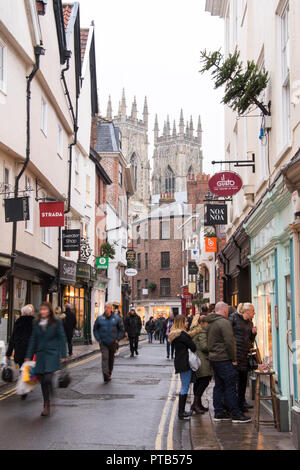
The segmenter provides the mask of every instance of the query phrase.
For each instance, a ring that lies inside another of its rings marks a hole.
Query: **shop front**
[[[72,261],[62,260],[61,267],[61,274],[60,279],[62,286],[62,301],[64,306],[69,303],[76,316],[76,327],[74,335],[77,342],[84,342],[84,344],[91,344],[92,340],[91,333],[91,293],[92,287],[95,281],[95,275],[94,268],[87,264],[81,263],[75,263]]]
[[[229,240],[224,248],[219,254],[218,258],[222,262],[224,274],[223,279],[223,289],[224,301],[230,305],[235,307],[242,302],[249,302],[251,299],[251,272],[249,256],[250,254],[250,239],[242,226],[240,226],[235,233]]]
[[[291,424],[291,408],[298,401],[297,366],[293,360],[293,343],[296,339],[294,326],[295,322],[293,253],[294,249],[292,233],[290,228],[293,218],[293,211],[291,197],[284,184],[283,179],[280,178],[264,197],[261,202],[245,223],[244,227],[251,240],[251,258],[252,298],[256,312],[255,322],[258,329],[257,341],[262,357],[272,364],[276,374],[276,380],[278,387],[278,401],[280,413],[281,431],[289,431]],[[265,390],[268,394],[268,386],[266,382]]]
[[[8,341],[8,336],[12,330],[14,322],[21,314],[22,307],[27,304],[33,304],[35,313],[36,315],[42,301],[47,301],[52,302],[54,296],[57,289],[56,279],[57,275],[57,271],[55,267],[49,265],[43,261],[20,252],[17,252],[14,269],[14,275],[0,285],[0,340]],[[0,278],[9,272],[10,266],[10,258],[7,256],[0,256]],[[11,298],[11,291],[13,293]]]
[[[155,318],[159,317],[162,314],[166,319],[171,312],[175,316],[181,313],[181,304],[180,299],[173,299],[175,300],[170,299],[169,302],[160,301],[158,300],[156,301],[152,300],[140,302],[136,301],[134,307],[137,313],[141,318],[144,326],[151,316]]]

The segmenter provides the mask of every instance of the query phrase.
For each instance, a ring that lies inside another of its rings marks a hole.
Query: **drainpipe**
[[[72,185],[72,171],[73,151],[73,147],[77,144],[78,124],[78,96],[76,96],[76,107],[75,111],[72,103],[68,87],[65,76],[65,73],[70,69],[70,65],[71,51],[65,51],[65,56],[67,60],[66,66],[61,72],[61,78],[63,85],[64,91],[68,104],[69,110],[72,116],[73,128],[74,135],[73,142],[69,146],[69,162],[68,160],[69,167],[68,186],[68,190],[67,207],[64,212],[66,214],[70,212],[71,205]],[[58,232],[58,271],[57,282],[58,302],[61,306],[60,277],[61,253],[61,227],[59,227]]]
[[[31,121],[31,85],[32,81],[40,67],[40,56],[45,54],[45,49],[40,46],[35,46],[34,50],[35,56],[35,64],[30,75],[26,77],[27,82],[26,103],[26,112],[27,116],[26,121],[26,157],[22,168],[16,178],[15,184],[14,197],[17,198],[19,191],[19,185],[21,178],[25,171],[30,161],[31,143],[30,139],[31,137],[31,129],[30,125]],[[9,281],[9,297],[8,320],[7,335],[9,340],[13,327],[14,291],[14,273],[16,254],[17,232],[17,222],[13,222],[13,227],[12,238],[11,263]]]

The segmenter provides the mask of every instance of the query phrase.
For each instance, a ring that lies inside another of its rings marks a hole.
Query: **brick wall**
[[[133,300],[137,300],[137,287],[138,281],[141,281],[141,289],[145,289],[145,280],[147,279],[149,283],[153,282],[157,284],[157,288],[155,292],[150,291],[148,296],[141,296],[141,299],[157,299],[161,297],[160,292],[160,279],[170,279],[170,297],[176,297],[180,295],[182,282],[182,241],[174,236],[174,224],[176,230],[176,226],[181,224],[181,218],[174,218],[170,220],[170,239],[166,240],[154,239],[151,238],[151,232],[155,237],[159,232],[159,225],[160,221],[157,219],[153,219],[149,222],[149,240],[144,240],[142,235],[139,245],[135,239],[132,245],[137,254],[141,254],[141,269],[136,277],[132,279],[133,294],[132,294]],[[161,252],[170,252],[170,269],[161,269]],[[148,253],[148,269],[145,269],[145,253]],[[144,233],[144,229],[145,221],[141,225],[141,233]]]

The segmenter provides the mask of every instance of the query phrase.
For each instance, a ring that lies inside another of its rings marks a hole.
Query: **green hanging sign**
[[[96,268],[99,269],[107,270],[109,265],[109,257],[97,257],[96,262]]]

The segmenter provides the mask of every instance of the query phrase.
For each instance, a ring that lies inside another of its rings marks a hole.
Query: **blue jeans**
[[[181,388],[180,395],[187,395],[189,390],[190,382],[191,384],[192,374],[192,370],[187,370],[189,371],[181,372],[180,374],[181,384]]]
[[[229,409],[231,413],[235,414],[240,412],[238,404],[237,389],[237,381],[238,377],[237,368],[233,365],[231,361],[211,361],[211,365],[213,369],[214,373],[215,384],[213,394],[213,402],[215,413],[223,413],[224,409],[224,404],[226,404]]]
[[[150,332],[148,334],[148,340],[151,341],[152,341],[152,338],[153,334],[154,333]]]
[[[171,350],[171,356],[173,359],[174,353],[174,346],[172,342],[171,344],[168,340],[168,336],[166,336],[167,351],[167,355],[169,358],[170,354],[170,348]]]

